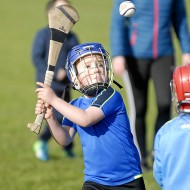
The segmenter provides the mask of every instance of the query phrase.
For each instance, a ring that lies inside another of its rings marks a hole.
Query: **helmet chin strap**
[[[108,87],[108,84],[106,83],[98,83],[94,84],[84,87],[81,89],[80,90],[82,93],[88,96],[94,97],[95,96],[100,93],[100,92]]]
[[[83,93],[84,94],[88,96],[95,96],[101,92],[102,90],[106,89],[109,85],[106,83],[96,83],[85,87],[81,89],[81,87],[80,83],[79,83],[75,80],[77,80],[77,77],[73,80],[76,81],[75,86],[73,86],[74,90],[78,90],[78,91]],[[124,87],[117,82],[118,81],[113,80],[113,82],[118,88],[122,89]]]
[[[80,82],[79,84],[78,80],[76,76],[73,77],[74,85],[73,87],[75,87],[73,88],[79,91],[81,87]]]
[[[118,81],[113,80],[113,83],[121,89],[123,88],[123,86],[117,82]]]

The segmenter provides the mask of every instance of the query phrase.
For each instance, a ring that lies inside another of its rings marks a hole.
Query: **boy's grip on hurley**
[[[54,70],[56,65],[59,54],[65,39],[73,26],[79,19],[79,15],[78,13],[72,6],[68,5],[63,5],[56,7],[51,10],[48,15],[48,21],[49,27],[51,34],[49,51],[48,60],[48,64],[45,76],[44,83],[45,84],[49,86],[51,86],[54,74]],[[38,134],[40,131],[44,117],[44,113],[42,113],[37,115],[35,120],[34,123],[29,123],[27,127],[32,131]]]

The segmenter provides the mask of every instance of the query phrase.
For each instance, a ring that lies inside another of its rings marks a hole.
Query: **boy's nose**
[[[91,65],[91,69],[95,72],[96,71],[98,71],[98,65],[96,63],[92,63]]]
[[[99,71],[98,66],[96,65],[94,65],[93,68],[92,68],[94,73],[98,73]]]

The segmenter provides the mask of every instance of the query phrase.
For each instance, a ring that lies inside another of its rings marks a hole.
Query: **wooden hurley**
[[[44,83],[50,86],[52,82],[54,74],[55,67],[63,44],[67,36],[71,29],[74,25],[79,19],[79,15],[78,13],[72,6],[68,5],[62,5],[53,9],[49,12],[48,19],[49,27],[51,34],[49,52],[48,59],[48,63],[44,81]],[[44,117],[44,113],[40,113],[42,114],[37,115],[35,120],[34,123],[30,123],[26,126],[32,131],[38,134],[40,133],[40,131]]]

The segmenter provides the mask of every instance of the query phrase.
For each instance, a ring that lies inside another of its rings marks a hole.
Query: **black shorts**
[[[111,186],[103,185],[90,181],[88,181],[84,182],[82,190],[146,190],[143,178],[141,177],[139,178],[134,180],[128,183],[122,185],[116,186]]]

